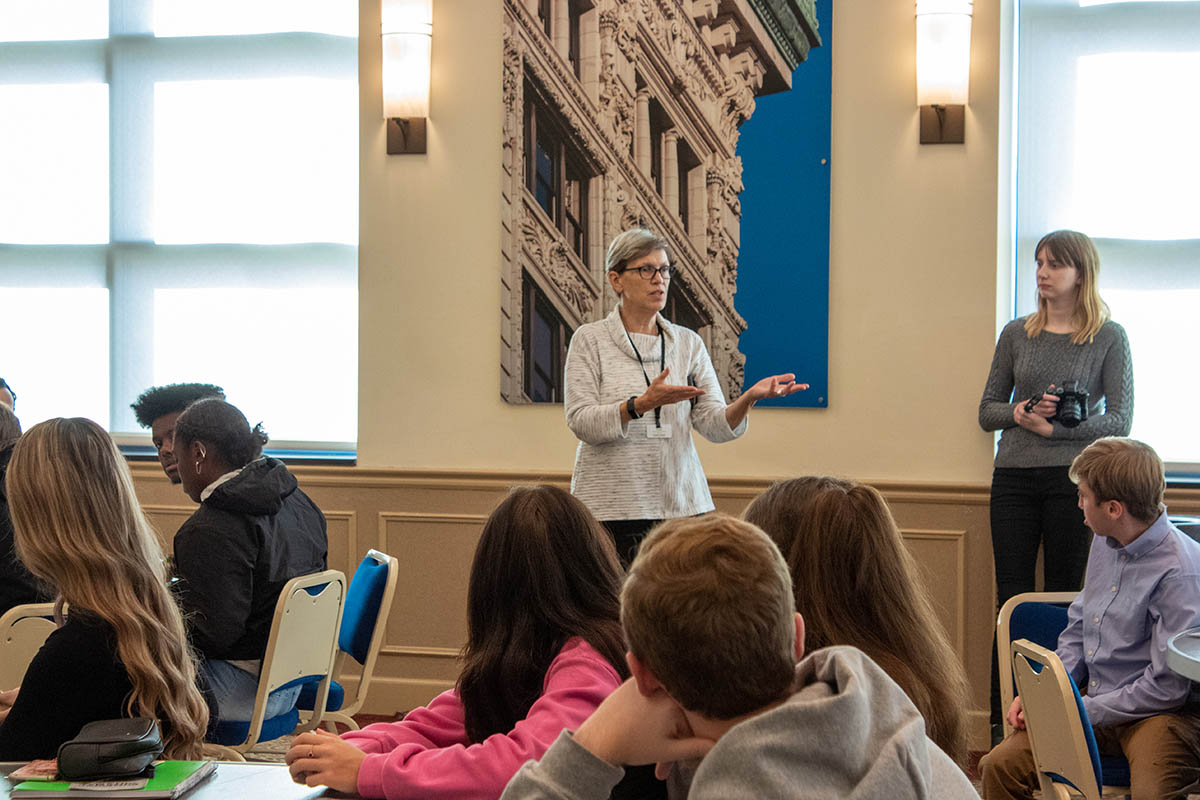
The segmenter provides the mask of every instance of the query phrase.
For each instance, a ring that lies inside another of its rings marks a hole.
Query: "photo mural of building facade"
[[[505,0],[503,87],[501,322],[502,397],[513,403],[561,402],[563,365],[571,333],[581,324],[603,318],[617,302],[604,272],[605,248],[615,234],[638,225],[657,231],[673,243],[672,262],[677,268],[663,316],[702,335],[728,399],[741,394],[745,360],[737,345],[747,322],[735,311],[740,240],[741,163],[737,153],[739,126],[753,114],[756,96],[790,89],[792,71],[819,42],[814,0]]]

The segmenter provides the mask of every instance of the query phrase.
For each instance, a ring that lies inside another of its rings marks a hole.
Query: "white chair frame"
[[[0,616],[0,691],[16,688],[21,684],[27,668],[46,639],[58,627],[53,618],[55,604],[51,602],[15,606]]]
[[[293,578],[281,590],[261,668],[257,694],[246,740],[237,745],[205,744],[206,756],[238,761],[245,760],[243,754],[258,745],[264,719],[267,697],[271,691],[300,677],[320,675],[314,709],[291,733],[299,733],[316,728],[322,720],[333,672],[333,664],[346,590],[346,576],[336,569]],[[311,595],[306,589],[325,585],[318,595]]]
[[[1008,711],[1014,701],[1012,659],[1010,652],[1011,638],[1009,622],[1013,611],[1018,605],[1029,602],[1054,603],[1071,603],[1079,592],[1030,592],[1017,594],[1004,603],[998,614],[997,625],[997,662],[1001,696],[1001,710],[1005,738],[1012,734],[1013,730],[1007,718]]]

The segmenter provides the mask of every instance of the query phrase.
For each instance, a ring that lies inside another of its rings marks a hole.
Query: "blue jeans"
[[[217,703],[218,714],[221,720],[249,721],[252,717],[258,685],[258,677],[226,661],[213,659],[202,662],[202,668]],[[297,686],[271,693],[268,697],[264,719],[269,719],[286,712],[295,706],[302,687]]]

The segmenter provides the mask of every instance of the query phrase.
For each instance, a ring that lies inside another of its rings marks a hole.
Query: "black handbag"
[[[85,780],[136,776],[143,774],[161,754],[163,749],[159,728],[155,719],[139,718],[95,721],[84,725],[75,738],[62,744],[57,753],[58,775],[64,780]]]

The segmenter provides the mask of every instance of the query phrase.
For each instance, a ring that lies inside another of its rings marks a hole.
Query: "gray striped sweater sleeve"
[[[627,425],[622,425],[619,402],[601,403],[601,385],[603,364],[600,353],[596,326],[580,327],[570,341],[564,374],[565,413],[568,427],[577,438],[588,444],[596,445],[624,438],[627,432]]]

